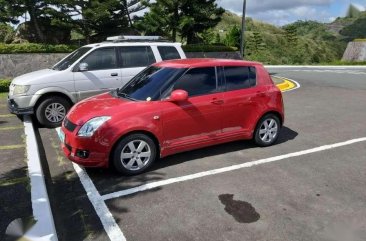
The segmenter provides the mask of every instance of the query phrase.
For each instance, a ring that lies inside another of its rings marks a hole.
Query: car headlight
[[[98,128],[111,118],[112,117],[106,116],[100,116],[102,117],[97,117],[93,118],[88,121],[82,126],[78,132],[78,136],[85,137],[91,137],[95,132]]]
[[[13,92],[9,94],[18,95],[19,95],[27,93],[30,88],[30,85],[14,85],[12,91],[9,92]]]

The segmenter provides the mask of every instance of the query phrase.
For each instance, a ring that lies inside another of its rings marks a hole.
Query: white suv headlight
[[[19,95],[27,93],[30,88],[30,85],[15,85],[15,84],[11,87],[10,88],[10,95]]]
[[[98,128],[111,118],[112,117],[106,116],[100,116],[102,117],[97,117],[93,118],[88,121],[82,126],[78,132],[78,136],[85,137],[91,137],[95,132]]]

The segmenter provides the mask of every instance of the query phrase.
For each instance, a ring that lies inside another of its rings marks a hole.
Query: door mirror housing
[[[169,100],[173,102],[180,102],[188,100],[188,92],[184,90],[178,89],[179,90],[174,90],[171,94]]]
[[[86,63],[80,63],[79,66],[79,71],[81,72],[88,71],[88,64]]]

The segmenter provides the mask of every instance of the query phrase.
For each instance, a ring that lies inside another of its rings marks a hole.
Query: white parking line
[[[94,208],[108,236],[111,241],[127,241],[122,231],[116,222],[111,213],[97,189],[85,170],[77,164],[72,163],[75,171],[77,174],[86,192],[88,197]],[[57,131],[59,134],[60,128],[56,128],[56,133]]]
[[[86,192],[89,199],[94,207],[95,210],[100,219],[105,230],[107,234],[111,241],[127,241],[112,215],[108,208],[103,199],[97,190],[95,186],[85,170],[78,165],[73,162],[73,166],[80,179],[81,182]]]
[[[34,219],[37,221],[33,227],[26,233],[24,237],[28,240],[39,241],[56,241],[58,240],[55,227],[49,200],[45,183],[44,178],[44,174],[41,165],[40,158],[35,135],[33,127],[32,122],[29,116],[24,116],[24,127],[26,138],[28,165],[28,169],[30,181],[31,189],[31,199]]]
[[[222,168],[215,169],[184,176],[169,179],[165,180],[148,183],[140,186],[104,195],[101,197],[105,200],[122,197],[125,196],[140,192],[175,183],[182,182],[195,179],[218,174],[232,171],[244,168],[255,166],[278,161],[285,159],[306,155],[327,150],[349,145],[357,143],[366,141],[366,137],[361,137],[363,138],[354,139],[343,142],[327,145],[305,150],[282,155],[259,160],[231,166]]]

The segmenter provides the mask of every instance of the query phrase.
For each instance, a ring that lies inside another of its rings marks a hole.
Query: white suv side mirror
[[[83,72],[84,71],[88,71],[88,64],[86,63],[80,63],[79,66],[79,71]]]

